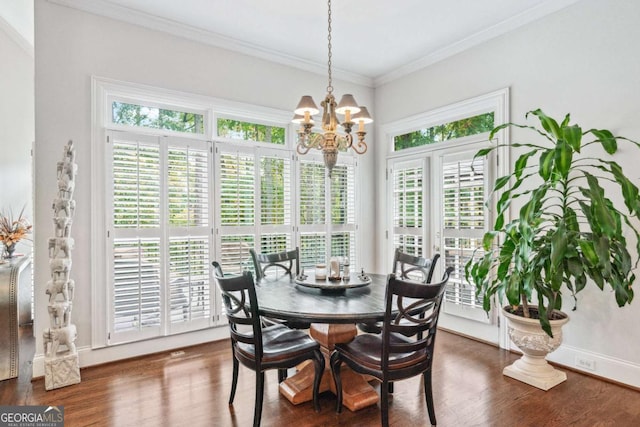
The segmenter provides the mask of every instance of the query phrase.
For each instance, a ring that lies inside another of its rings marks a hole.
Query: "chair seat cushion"
[[[309,329],[311,323],[299,320],[287,320],[285,321],[280,319],[276,319],[265,317],[261,317],[263,325],[268,326],[279,324],[285,325],[292,329]]]
[[[355,337],[355,339],[348,343],[336,344],[336,348],[346,357],[355,361],[369,368],[377,370],[381,369],[382,348],[383,346],[382,335],[374,334],[362,334]],[[389,357],[389,369],[391,370],[404,368],[428,359],[427,351],[424,348],[418,351],[403,353],[392,353]],[[402,335],[391,333],[390,338],[390,344],[410,343],[412,340]]]
[[[285,326],[280,324],[276,324],[262,329],[263,335],[263,356],[262,361],[266,363],[289,359],[312,351],[319,348],[319,344],[303,331],[290,329]],[[254,345],[238,342],[236,347],[238,351],[248,358],[255,359],[255,350]]]

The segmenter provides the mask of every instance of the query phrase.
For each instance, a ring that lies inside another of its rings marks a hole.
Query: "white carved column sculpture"
[[[43,330],[43,336],[45,360],[45,390],[51,390],[81,382],[78,356],[75,344],[77,336],[76,326],[71,321],[71,316],[75,283],[70,277],[72,261],[71,257],[74,241],[70,234],[75,208],[75,202],[72,198],[74,190],[77,167],[75,160],[75,150],[70,140],[65,147],[62,161],[57,163],[57,173],[58,193],[53,202],[53,217],[55,236],[49,239],[49,250],[51,278],[47,284],[46,292],[49,296],[48,309],[50,317],[50,327]]]

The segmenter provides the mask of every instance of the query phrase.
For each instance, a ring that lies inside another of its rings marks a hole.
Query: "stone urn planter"
[[[503,374],[546,391],[567,379],[566,373],[555,369],[546,360],[546,355],[559,347],[562,341],[562,326],[569,321],[569,316],[560,311],[555,311],[549,320],[553,337],[549,336],[541,327],[539,320],[534,318],[526,318],[511,311],[511,307],[504,307],[502,311],[508,321],[508,334],[511,340],[522,352],[523,356],[512,364],[504,368]]]

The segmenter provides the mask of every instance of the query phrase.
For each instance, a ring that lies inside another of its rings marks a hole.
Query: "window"
[[[261,124],[229,119],[219,118],[217,121],[217,128],[218,136],[228,138],[247,141],[265,142],[280,145],[285,145],[285,128],[265,125]]]
[[[114,100],[111,104],[112,119],[112,123],[138,127],[145,127],[155,129],[162,129],[187,133],[204,134],[204,115],[191,112],[181,111],[115,101]]]
[[[455,139],[478,134],[490,131],[494,126],[494,111],[453,121],[400,135],[394,137],[394,150],[397,151],[408,148],[421,146]]]
[[[161,337],[208,328],[219,324],[223,313],[218,292],[211,279],[211,261],[219,260],[226,275],[254,269],[248,251],[277,252],[299,246],[303,265],[312,265],[333,256],[349,257],[354,264],[357,254],[356,199],[356,161],[348,154],[341,155],[330,180],[320,156],[314,153],[298,158],[289,135],[289,113],[233,103],[94,78],[95,92],[94,103],[96,124],[93,128],[92,167],[92,201],[95,205],[92,229],[92,347],[99,347]]]
[[[209,326],[211,321],[211,297],[209,273],[210,221],[209,203],[210,151],[207,143],[171,137],[147,136],[111,131],[108,139],[112,166],[111,177],[111,224],[109,234],[112,238],[110,252],[111,289],[110,342],[114,343],[143,338]]]

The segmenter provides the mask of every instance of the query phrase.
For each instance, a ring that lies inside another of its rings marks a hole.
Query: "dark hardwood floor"
[[[236,401],[232,407],[227,404],[231,379],[231,355],[228,341],[215,342],[183,349],[184,354],[172,356],[170,352],[84,369],[81,384],[46,392],[43,378],[31,380],[31,359],[36,349],[29,329],[23,332],[21,349],[22,361],[19,378],[0,382],[0,405],[64,405],[66,426],[190,426],[251,426],[254,401],[254,372],[241,367]],[[503,376],[500,370],[518,356],[491,346],[440,330],[437,338],[433,377],[435,408],[439,426],[532,426],[640,426],[640,392],[570,371],[566,382],[545,392]],[[346,409],[340,414],[335,414],[335,397],[329,392],[321,394],[322,412],[315,414],[311,402],[294,406],[278,394],[277,372],[268,372],[266,380],[262,426],[379,426],[379,410],[376,405],[354,413]],[[390,425],[395,426],[428,426],[428,418],[420,378],[397,382],[390,407]]]

